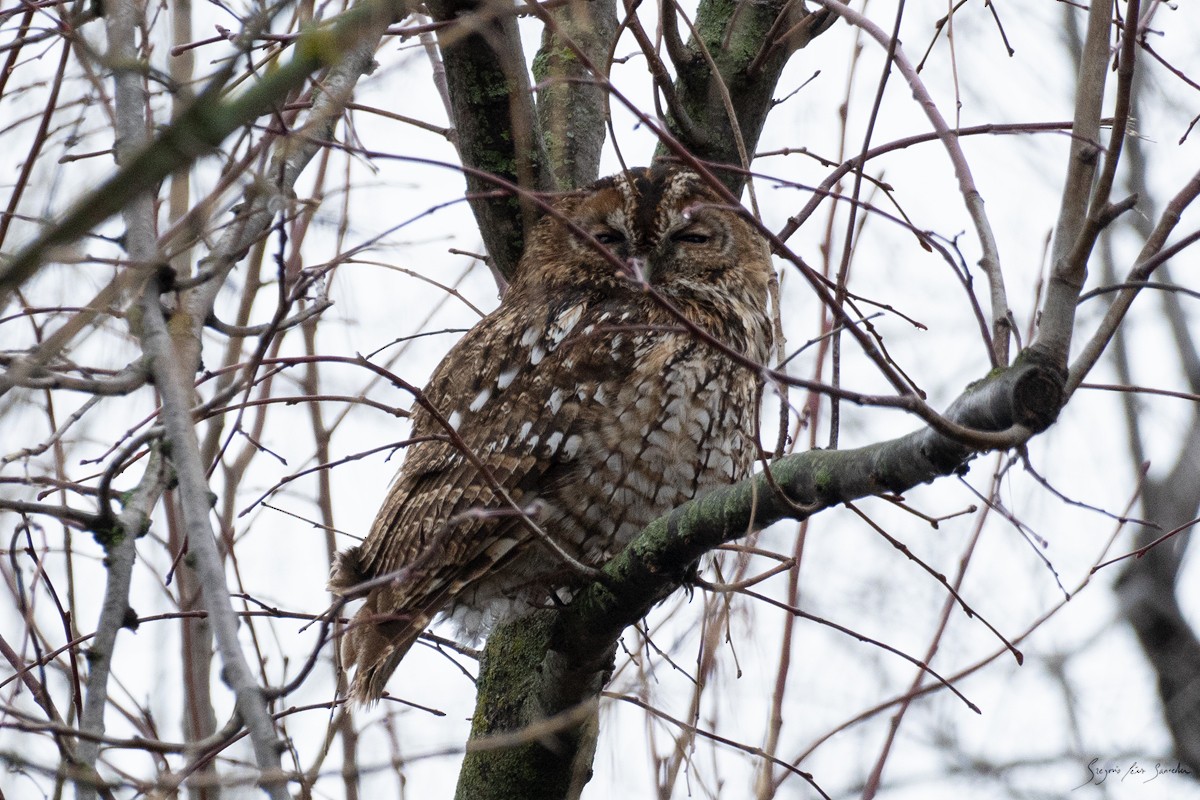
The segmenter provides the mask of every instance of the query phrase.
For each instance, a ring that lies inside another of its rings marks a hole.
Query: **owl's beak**
[[[651,274],[650,263],[644,256],[636,256],[628,259],[627,264],[633,279],[640,283],[649,283],[651,280]]]

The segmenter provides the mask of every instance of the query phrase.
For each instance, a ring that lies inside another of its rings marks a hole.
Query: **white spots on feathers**
[[[450,415],[447,421],[450,428],[457,431],[462,421],[462,414],[457,411],[453,411]]]
[[[665,455],[670,454],[673,449],[674,441],[662,428],[650,431],[645,440],[650,444],[661,449]]]
[[[638,470],[627,473],[624,477],[624,482],[630,491],[638,494],[644,499],[648,500],[654,497],[658,483],[657,478],[652,479],[648,474]]]
[[[563,312],[556,318],[549,331],[549,338],[551,349],[555,348],[570,334],[581,318],[585,309],[585,304],[577,304]]]
[[[536,366],[541,363],[549,353],[554,352],[558,347],[571,333],[582,318],[587,304],[580,303],[567,308],[551,321],[545,330],[531,325],[524,330],[519,340],[520,346],[529,348],[529,365]],[[500,389],[508,384],[503,382],[504,375],[502,372]]]
[[[619,333],[614,335],[610,343],[610,355],[613,360],[621,360],[621,345],[624,340],[622,334]]]
[[[469,410],[473,412],[480,410],[491,396],[491,389],[485,387],[474,399],[469,406]]]
[[[513,381],[519,371],[518,367],[513,367],[503,371],[499,375],[497,381],[497,387],[500,391],[506,389]]]
[[[566,440],[563,445],[562,454],[565,459],[574,459],[578,453],[582,442],[582,437],[577,434],[571,434]]]

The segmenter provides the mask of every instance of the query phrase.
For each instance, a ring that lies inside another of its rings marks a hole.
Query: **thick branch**
[[[191,417],[191,384],[177,367],[175,353],[156,289],[148,287],[141,300],[143,315],[143,343],[155,382],[162,399],[161,415],[165,439],[178,482],[178,492],[189,545],[222,662],[225,681],[234,692],[236,710],[249,732],[265,791],[275,800],[288,799],[280,762],[281,745],[263,695],[239,642],[238,623],[227,588],[223,566],[209,518],[212,500]]]
[[[605,140],[607,99],[602,82],[607,73],[594,77],[567,42],[585,54],[588,62],[606,71],[617,24],[615,3],[608,0],[572,0],[568,4],[548,14],[553,23],[544,28],[541,48],[533,62],[533,74],[538,86],[537,110],[553,185],[558,190],[575,189],[589,184],[598,178],[601,151]]]
[[[437,39],[442,58],[460,158],[465,166],[499,177],[530,192],[551,188],[521,42],[511,7],[498,0],[432,0],[427,4],[435,20],[457,23],[438,28]],[[468,198],[495,269],[506,279],[512,277],[523,248],[524,234],[537,218],[536,208],[522,196],[495,195],[496,183],[467,170]]]
[[[760,474],[687,503],[655,521],[603,568],[603,578],[580,591],[564,610],[518,620],[493,632],[487,643],[481,676],[510,672],[509,681],[480,680],[473,736],[519,730],[593,700],[611,665],[616,639],[655,605],[685,583],[695,561],[714,548],[786,518],[802,519],[830,507],[870,495],[898,492],[963,470],[979,451],[927,428],[897,439],[853,450],[813,451],[787,456],[770,465],[770,476]],[[971,386],[947,411],[945,416],[962,426],[985,431],[1024,429],[1030,437],[1055,421],[1063,398],[1064,372],[1041,354],[1027,350],[1013,366]],[[590,760],[590,738],[576,728],[502,754],[468,752],[463,775],[492,775],[503,769],[504,781],[471,783],[472,798],[483,799],[560,797],[580,772],[580,761]],[[545,786],[559,787],[559,795],[541,794]]]
[[[149,516],[167,486],[167,472],[157,451],[150,454],[143,476],[117,521],[116,537],[106,538],[106,584],[94,641],[88,653],[87,693],[80,721],[81,731],[92,736],[82,739],[77,752],[83,769],[76,787],[79,800],[96,798],[95,764],[100,752],[100,736],[105,732],[105,713],[108,702],[107,689],[118,632],[128,624],[130,587],[136,554],[135,541],[149,528]],[[140,5],[132,2],[110,3],[106,16],[108,58],[113,67],[115,90],[115,148],[118,164],[123,165],[145,144],[148,137],[145,94],[135,43],[135,31],[143,21]],[[150,264],[157,254],[153,196],[143,191],[123,209],[126,249],[134,264]],[[108,515],[107,474],[100,495],[103,514]]]
[[[1090,5],[1086,36],[1078,73],[1072,143],[1059,215],[1054,234],[1050,278],[1040,320],[1038,340],[1066,359],[1074,327],[1074,313],[1079,294],[1086,278],[1086,259],[1070,264],[1068,258],[1084,228],[1101,148],[1099,144],[1102,105],[1109,55],[1109,32],[1112,16],[1113,0],[1097,0]]]
[[[761,3],[733,3],[728,0],[701,0],[694,25],[697,35],[691,37],[681,53],[672,52],[678,76],[674,87],[688,125],[668,116],[668,129],[699,159],[749,169],[739,152],[739,143],[752,158],[767,115],[773,105],[773,94],[785,64],[794,51],[825,29],[826,16],[810,16],[814,24],[805,29],[805,36],[790,35],[788,21],[803,19],[808,11],[800,0],[767,0]],[[676,5],[664,2],[664,30],[671,34],[667,39],[671,51],[679,50],[674,41]],[[734,195],[739,195],[747,177],[739,169],[719,175]],[[733,106],[733,119],[727,111],[726,99]],[[784,24],[780,24],[781,15],[786,15]],[[660,145],[660,155],[668,152]]]

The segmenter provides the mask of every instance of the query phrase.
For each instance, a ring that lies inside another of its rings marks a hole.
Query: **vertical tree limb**
[[[1158,677],[1159,695],[1167,727],[1173,737],[1175,754],[1192,769],[1200,773],[1200,639],[1180,608],[1178,575],[1195,534],[1188,530],[1154,547],[1142,557],[1127,560],[1114,586],[1123,616],[1133,629],[1145,655]],[[1200,469],[1195,461],[1200,443],[1200,413],[1193,409],[1190,428],[1180,441],[1175,463],[1163,476],[1145,478],[1141,498],[1142,518],[1154,521],[1158,527],[1138,526],[1133,544],[1140,549],[1148,547],[1165,532],[1191,524],[1200,505]],[[1192,393],[1200,393],[1200,355],[1179,295],[1173,292],[1160,292],[1157,298],[1163,305],[1187,385]],[[1154,237],[1153,213],[1154,201],[1146,180],[1146,154],[1140,137],[1128,138],[1125,178],[1129,193],[1139,197],[1139,214],[1132,215],[1128,222],[1145,241]],[[1121,395],[1134,467],[1145,461],[1138,396],[1124,391]],[[1133,385],[1128,339],[1118,328],[1112,343],[1120,383]],[[1147,83],[1146,72],[1140,69],[1134,79],[1131,118],[1142,119],[1141,89]],[[1106,260],[1105,282],[1115,283],[1118,279]]]
[[[89,666],[85,702],[80,721],[80,730],[100,737],[105,732],[105,713],[108,702],[108,684],[118,631],[128,623],[130,586],[136,553],[136,541],[149,526],[149,515],[167,485],[167,474],[157,454],[153,452],[137,487],[117,521],[117,529],[111,533],[106,548],[106,588],[94,640],[88,652]],[[142,65],[136,49],[136,29],[142,22],[141,5],[127,0],[106,4],[107,60],[113,71],[116,130],[114,148],[118,165],[124,165],[149,139]],[[125,247],[135,269],[146,270],[157,259],[154,198],[146,191],[136,197],[121,211],[126,228]],[[75,788],[79,800],[91,800],[98,794],[95,766],[100,750],[99,738],[82,738],[78,748],[81,772]]]
[[[1086,260],[1072,265],[1067,259],[1084,228],[1101,148],[1099,143],[1101,111],[1109,57],[1109,36],[1113,6],[1112,0],[1095,0],[1089,7],[1087,28],[1076,84],[1076,100],[1070,154],[1051,256],[1051,275],[1047,287],[1047,295],[1036,341],[1041,346],[1066,358],[1073,328],[1075,307],[1086,276]]]
[[[607,98],[602,79],[607,78],[608,60],[617,28],[616,5],[612,0],[571,0],[564,6],[549,12],[549,18],[555,23],[544,27],[541,47],[531,66],[538,92],[537,113],[545,146],[552,186],[559,191],[587,186],[599,177],[599,164],[606,133]],[[576,47],[592,65],[604,70],[604,74],[595,77],[576,55]]]
[[[435,20],[456,23],[439,28],[437,32],[460,157],[465,165],[500,178],[529,192],[550,189],[551,181],[519,33],[511,8],[499,0],[431,0],[428,7]],[[468,198],[495,269],[507,280],[512,277],[523,248],[524,234],[537,219],[536,208],[523,197],[496,193],[496,185],[478,174],[466,172]]]
[[[224,580],[224,571],[209,522],[210,494],[191,415],[192,400],[191,377],[200,358],[200,334],[224,278],[249,247],[266,230],[274,214],[269,197],[253,189],[243,213],[201,265],[209,279],[183,295],[178,309],[169,325],[159,298],[158,280],[145,281],[136,324],[153,379],[161,397],[166,442],[178,482],[181,511],[209,619],[215,631],[226,680],[236,694],[237,715],[248,728],[267,794],[280,800],[288,796],[280,760],[280,746],[262,692],[238,643],[238,625]],[[272,162],[282,193],[289,195],[295,180],[332,131],[358,77],[370,69],[373,54],[393,17],[385,5],[366,4],[339,29],[340,35],[352,34],[343,57],[330,71],[305,125],[292,140],[284,140]],[[119,521],[123,534],[110,549],[110,571],[89,680],[83,730],[103,733],[107,678],[117,632],[126,620],[135,537],[144,531],[146,517],[166,485],[166,476],[153,455],[145,476]],[[142,74],[134,49],[137,14],[134,2],[118,3],[107,15],[116,85],[118,163],[125,168],[132,159],[145,175],[147,130]],[[125,242],[134,269],[147,274],[159,261],[150,188],[134,179],[130,182],[136,194],[124,200]],[[99,751],[98,739],[85,739],[80,752],[84,770],[77,785],[80,797],[95,797],[94,763]],[[203,103],[194,104],[173,127],[176,137],[195,135],[187,126],[206,121],[196,108],[215,110]]]
[[[738,130],[746,155],[752,157],[768,113],[772,107],[772,96],[784,66],[794,49],[790,47],[770,47],[779,18],[792,5],[804,7],[799,1],[770,0],[760,3],[740,3],[735,7],[726,0],[701,0],[695,22],[696,35],[678,52],[677,33],[666,36],[677,73],[676,92],[683,110],[695,128],[694,132],[669,115],[667,128],[696,157],[716,163],[743,167],[734,128]],[[720,173],[721,179],[735,196],[740,195],[747,176],[739,169]],[[665,20],[677,12],[672,3],[666,2],[663,9]],[[735,113],[731,120],[722,97],[727,92]],[[671,19],[663,25],[666,31],[677,23]],[[666,154],[666,149],[660,145],[659,154]],[[715,73],[705,52],[716,66]]]
[[[107,686],[119,630],[129,626],[129,597],[136,554],[136,541],[149,529],[151,512],[165,490],[169,476],[157,451],[152,450],[144,472],[137,486],[126,499],[110,544],[106,548],[106,585],[95,635],[87,651],[88,672],[84,705],[79,724],[80,730],[98,737],[105,732],[104,716],[108,699]],[[76,754],[83,772],[76,786],[76,796],[82,800],[97,797],[98,784],[95,766],[100,750],[100,738],[81,738]]]
[[[160,415],[170,460],[176,474],[181,511],[195,568],[223,667],[223,678],[234,693],[236,711],[249,732],[264,789],[273,800],[289,799],[280,759],[281,746],[261,688],[257,683],[239,643],[238,622],[225,580],[225,573],[209,517],[213,498],[208,486],[205,467],[201,459],[191,413],[192,386],[189,374],[177,368],[177,357],[159,299],[158,287],[152,283],[144,290],[141,300],[144,351],[162,402]]]

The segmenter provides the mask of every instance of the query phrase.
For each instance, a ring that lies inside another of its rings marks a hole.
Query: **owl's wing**
[[[439,365],[423,395],[446,423],[419,405],[413,415],[413,444],[363,544],[339,555],[329,585],[340,594],[367,580],[395,573],[396,579],[372,590],[343,638],[343,660],[357,667],[352,693],[360,700],[377,700],[390,674],[430,620],[463,588],[517,552],[533,537],[503,493],[519,506],[531,491],[571,471],[579,436],[588,423],[582,403],[592,385],[618,377],[610,374],[625,359],[596,358],[596,343],[588,338],[603,319],[607,303],[597,297],[556,303],[514,297],[470,330]],[[460,442],[450,441],[452,427]]]

